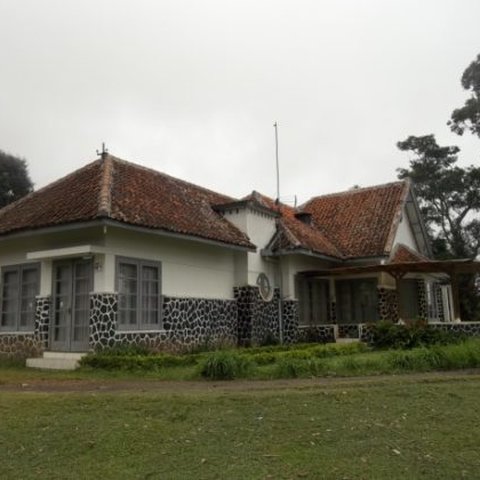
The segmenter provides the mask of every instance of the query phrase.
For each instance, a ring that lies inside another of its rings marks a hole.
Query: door
[[[93,283],[93,265],[91,260],[78,259],[54,263],[53,280],[53,318],[50,335],[50,349],[57,351],[67,351],[80,352],[88,350],[89,342],[89,327],[90,307],[89,298]]]

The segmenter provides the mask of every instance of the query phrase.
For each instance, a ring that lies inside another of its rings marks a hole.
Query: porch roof
[[[395,278],[400,278],[409,273],[443,273],[452,276],[457,274],[474,273],[480,273],[480,262],[469,259],[459,259],[455,260],[431,261],[403,262],[381,264],[344,267],[338,267],[326,270],[321,270],[302,272],[308,276],[335,276],[355,274],[384,272],[388,273]]]

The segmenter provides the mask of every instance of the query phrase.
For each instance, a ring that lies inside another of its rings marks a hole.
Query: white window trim
[[[0,297],[0,333],[14,333],[21,332],[22,334],[33,333],[35,328],[36,299],[40,291],[40,263],[26,263],[24,264],[18,264],[2,266],[1,271],[0,286],[1,284]],[[13,272],[16,271],[19,273],[19,285],[17,302],[15,314],[15,325],[13,328],[10,326],[3,326],[1,322],[3,314],[3,300],[4,276],[6,272]],[[34,306],[30,323],[24,327],[20,326],[21,310],[22,288],[23,270],[27,269],[35,269],[36,273],[36,292],[33,296]]]
[[[164,331],[162,321],[163,317],[162,286],[162,266],[161,262],[122,256],[115,256],[115,288],[119,296],[117,311],[117,331],[124,333],[141,331],[146,333]],[[119,273],[121,263],[133,264],[137,266],[137,296],[136,325],[122,325],[119,323],[120,309]],[[141,304],[142,290],[140,273],[143,266],[153,267],[158,269],[158,285],[157,324],[142,323],[141,319],[142,309]]]

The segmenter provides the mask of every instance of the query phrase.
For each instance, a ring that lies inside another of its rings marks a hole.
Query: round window
[[[257,278],[256,282],[259,290],[260,296],[261,296],[263,300],[267,301],[271,300],[273,296],[272,293],[272,289],[268,276],[264,273],[260,273]]]

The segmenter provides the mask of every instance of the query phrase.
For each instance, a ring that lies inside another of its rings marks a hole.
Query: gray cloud
[[[411,134],[436,133],[440,142],[463,146],[462,163],[478,162],[479,139],[453,136],[445,125],[451,111],[465,100],[459,80],[464,69],[480,50],[480,3],[474,0],[332,1],[210,1],[0,0],[0,148],[27,157],[35,184],[39,187],[95,158],[95,151],[104,139],[113,154],[239,197],[254,188],[274,196],[275,189],[273,121],[279,121],[282,193],[287,197],[299,196],[300,200],[314,194],[394,180],[396,167],[407,163],[407,157],[396,150],[395,142]]]

